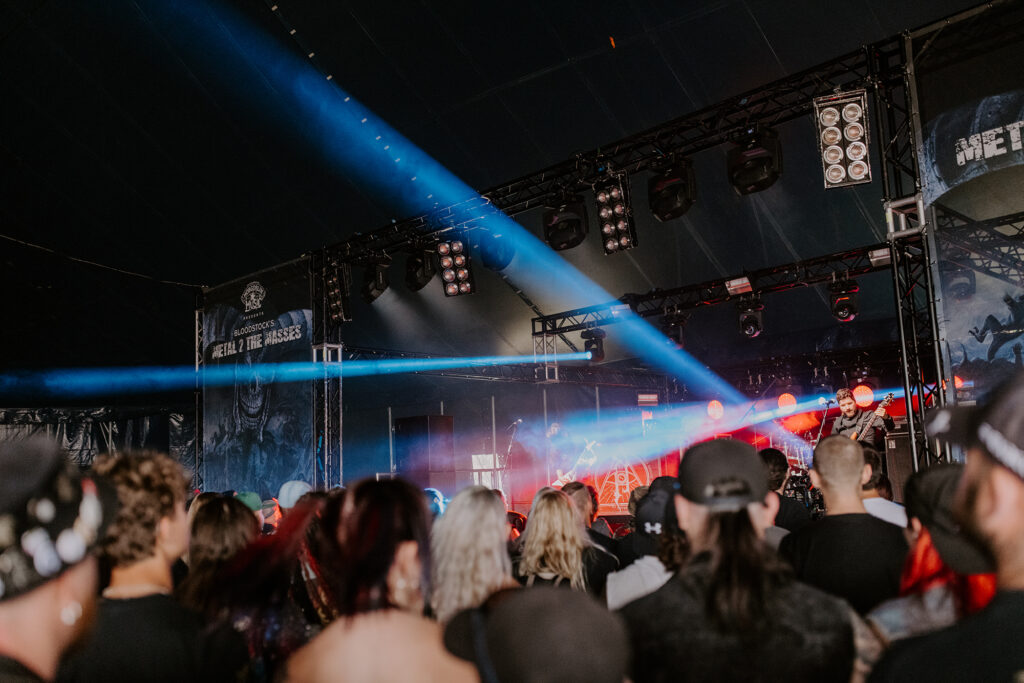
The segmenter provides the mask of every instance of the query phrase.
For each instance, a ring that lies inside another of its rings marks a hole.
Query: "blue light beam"
[[[351,361],[336,363],[297,362],[270,364],[239,364],[201,367],[198,372],[191,366],[96,368],[64,369],[0,374],[0,398],[19,398],[27,396],[66,397],[143,393],[156,393],[194,388],[199,380],[207,387],[224,386],[254,382],[266,383],[307,381],[340,376],[345,378],[535,363],[534,356],[487,356],[463,358],[413,358]],[[575,352],[548,357],[559,362],[590,360],[590,352]]]

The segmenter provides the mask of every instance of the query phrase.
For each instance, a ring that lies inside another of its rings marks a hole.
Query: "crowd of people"
[[[344,489],[317,492],[301,482],[285,482],[273,510],[243,494],[191,493],[184,469],[167,455],[146,452],[104,455],[85,473],[73,468],[55,445],[42,440],[0,445],[0,681],[588,681],[1024,681],[1024,650],[1016,646],[1016,627],[1024,622],[1024,377],[1017,377],[979,406],[939,410],[928,427],[932,436],[964,448],[966,463],[925,467],[908,479],[898,505],[886,489],[879,453],[840,433],[823,439],[815,448],[810,480],[825,502],[823,517],[786,494],[790,469],[785,454],[726,438],[697,443],[683,452],[677,477],[660,477],[630,495],[630,520],[616,533],[598,516],[596,491],[581,481],[537,490],[526,518],[508,511],[500,492],[474,485],[456,493],[446,506],[402,479],[360,481]]]

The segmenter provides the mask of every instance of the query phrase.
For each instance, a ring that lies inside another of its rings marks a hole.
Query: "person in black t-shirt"
[[[768,486],[779,498],[779,511],[774,520],[774,525],[792,532],[804,526],[812,520],[809,510],[800,502],[791,497],[783,495],[790,473],[790,469],[788,459],[784,453],[774,448],[765,448],[758,452],[767,470],[768,476]]]
[[[873,672],[872,681],[1024,681],[1024,649],[1020,644],[1020,633],[1024,620],[1024,375],[1019,374],[994,393],[987,405],[939,410],[929,424],[930,435],[967,448],[967,461],[954,503],[955,513],[963,529],[980,542],[992,557],[996,566],[997,594],[987,607],[953,626],[933,634],[903,641],[892,649]]]
[[[187,609],[171,597],[173,587],[171,567],[188,548],[190,535],[184,504],[189,481],[180,465],[164,454],[147,453],[105,456],[96,462],[95,471],[116,486],[119,510],[102,542],[102,553],[111,566],[110,584],[103,592],[93,633],[74,656],[62,663],[57,681],[199,681],[232,680],[236,671],[245,663],[245,649],[205,637],[201,616]]]
[[[852,438],[862,419],[869,412],[859,408],[853,396],[852,391],[847,388],[841,388],[836,393],[836,397],[841,414],[834,421],[830,435],[840,435]],[[894,421],[881,404],[874,412],[874,418],[868,422],[867,426],[861,427],[861,434],[857,434],[857,440],[872,446],[877,446],[881,443],[883,431],[893,430],[895,426]]]
[[[826,503],[826,516],[785,537],[780,546],[780,554],[790,562],[801,580],[847,600],[859,613],[864,614],[876,605],[898,594],[902,568],[909,547],[901,528],[878,519],[866,512],[860,494],[862,484],[870,478],[870,468],[866,466],[861,445],[844,436],[832,436],[821,441],[815,450],[811,479],[815,486],[821,489]]]

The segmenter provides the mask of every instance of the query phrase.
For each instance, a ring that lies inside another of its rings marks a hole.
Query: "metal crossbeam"
[[[874,44],[664,123],[658,126],[586,152],[537,172],[506,182],[431,213],[405,219],[365,234],[357,234],[340,243],[326,247],[327,256],[331,261],[358,263],[429,241],[446,231],[471,229],[480,221],[499,210],[511,216],[542,206],[564,193],[584,191],[611,170],[633,174],[647,169],[671,153],[689,155],[735,139],[755,124],[777,125],[809,114],[814,97],[833,93],[836,89],[879,88],[894,107],[906,108],[891,93],[903,88],[901,40],[894,37]],[[899,153],[913,157],[912,146],[903,143]],[[893,126],[900,127],[894,117]]]
[[[627,294],[617,301],[534,318],[532,322],[532,334],[536,336],[572,332],[621,322],[627,309],[644,318],[663,315],[666,311],[677,312],[698,307],[715,305],[746,296],[756,296],[830,281],[835,278],[856,276],[889,269],[888,260],[875,265],[869,256],[873,252],[889,252],[889,244],[882,243],[784,265],[757,270],[728,277],[666,290],[653,290],[645,294]],[[729,293],[725,283],[746,277],[752,290],[749,294],[737,296]]]

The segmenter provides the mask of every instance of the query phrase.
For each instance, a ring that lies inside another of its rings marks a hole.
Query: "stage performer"
[[[841,387],[836,393],[836,397],[841,414],[833,423],[830,435],[840,435],[853,437],[858,425],[869,411],[860,409],[857,404],[850,389]],[[880,405],[874,412],[874,418],[861,428],[864,433],[855,435],[857,440],[869,445],[875,446],[881,443],[883,432],[895,429],[895,423],[884,407]]]

